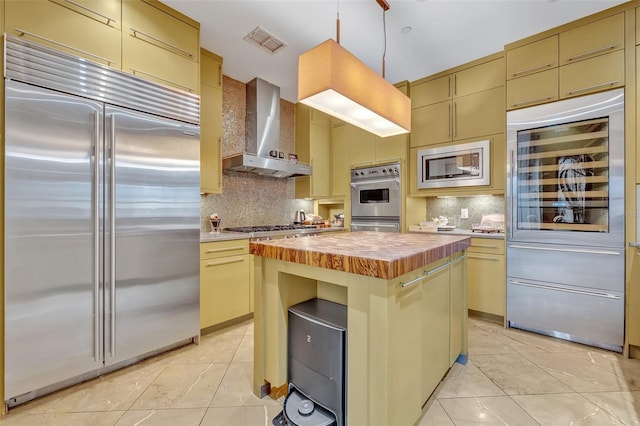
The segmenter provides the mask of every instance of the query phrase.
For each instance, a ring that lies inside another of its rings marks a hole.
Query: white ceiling
[[[161,0],[166,4],[201,23],[201,46],[224,57],[224,74],[243,83],[259,77],[281,87],[281,97],[292,102],[297,102],[297,60],[299,55],[329,38],[336,39],[336,15],[339,9],[341,28],[341,45],[380,74],[384,47],[383,12],[375,0],[300,0],[280,1],[258,0]],[[625,2],[609,0],[387,0],[391,7],[386,13],[386,79],[393,83],[404,80],[412,81],[429,75],[502,50],[506,44]],[[257,26],[261,26],[287,43],[287,47],[272,55],[246,42],[242,39]],[[408,26],[412,28],[411,32],[403,33],[401,29]]]

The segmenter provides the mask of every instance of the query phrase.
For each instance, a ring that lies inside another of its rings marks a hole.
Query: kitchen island
[[[351,232],[304,238],[251,242],[250,251],[255,257],[254,372],[254,393],[261,397],[270,387],[272,395],[286,393],[287,373],[287,308],[293,305],[316,297],[347,305],[347,425],[388,425],[413,424],[420,418],[423,405],[459,355],[466,352],[466,271],[465,250],[470,244],[470,237],[432,234],[405,234],[370,232]]]

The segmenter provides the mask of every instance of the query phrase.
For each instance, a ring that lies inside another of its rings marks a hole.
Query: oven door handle
[[[401,228],[399,223],[389,224],[380,224],[382,223],[376,224],[370,223],[364,224],[352,223],[351,226],[354,227],[361,227],[370,228],[374,227],[379,228],[393,228],[397,229]]]
[[[351,182],[351,186],[355,188],[356,187],[362,185],[374,184],[379,183],[396,182],[394,183],[400,184],[400,179],[398,178],[387,178],[383,179],[378,179],[364,180],[355,182]]]

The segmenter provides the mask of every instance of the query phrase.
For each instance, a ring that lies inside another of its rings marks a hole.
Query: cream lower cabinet
[[[422,284],[422,316],[421,320],[422,338],[422,386],[421,397],[424,404],[452,364],[450,360],[450,316],[451,308],[450,299],[451,295],[450,286],[451,273],[448,264],[449,258],[439,262],[431,264],[425,271],[426,277]]]
[[[469,310],[490,314],[504,318],[506,314],[506,278],[505,243],[502,239],[472,238],[472,242],[467,251],[467,306]]]
[[[248,314],[252,311],[251,302],[252,277],[251,270],[253,262],[249,253],[249,240],[233,240],[228,241],[201,243],[200,282],[200,328],[202,329],[222,323]]]

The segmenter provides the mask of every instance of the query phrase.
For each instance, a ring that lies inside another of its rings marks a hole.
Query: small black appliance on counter
[[[273,419],[273,426],[344,426],[346,422],[346,356],[347,306],[320,299],[312,299],[290,307],[288,311],[288,394],[284,403],[283,411]]]

